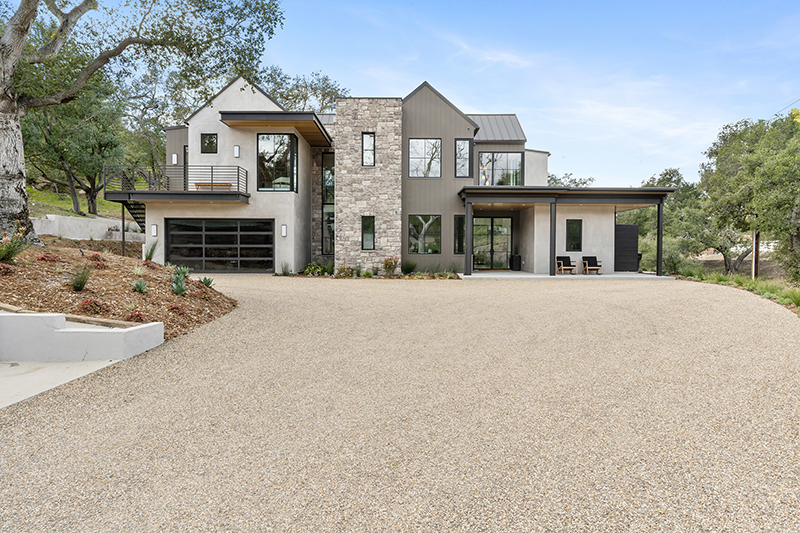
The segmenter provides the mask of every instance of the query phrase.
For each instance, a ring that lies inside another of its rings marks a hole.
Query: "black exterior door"
[[[624,272],[637,272],[639,267],[638,254],[638,225],[615,225],[615,271]]]

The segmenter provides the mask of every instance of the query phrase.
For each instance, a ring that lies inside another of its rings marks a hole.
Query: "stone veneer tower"
[[[383,260],[388,257],[401,257],[402,245],[402,177],[401,173],[402,149],[402,98],[345,98],[337,101],[335,132],[335,267],[362,265],[365,269],[383,265]],[[375,250],[361,250],[361,216],[375,216]],[[362,133],[375,133],[375,166],[362,166]]]

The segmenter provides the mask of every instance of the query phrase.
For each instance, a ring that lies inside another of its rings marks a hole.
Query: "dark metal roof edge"
[[[431,85],[426,81],[422,81],[424,82],[403,99],[403,103],[425,87],[429,88],[435,94],[472,125],[475,129],[473,133],[473,137],[481,127],[471,119],[456,106],[445,97]]]
[[[672,188],[640,187],[633,188],[615,187],[563,187],[541,186],[465,186],[458,193],[462,199],[471,194],[491,195],[510,194],[529,194],[556,195],[563,194],[567,196],[573,196],[584,195],[588,196],[603,195],[612,196],[617,195],[621,196],[638,195],[658,196],[665,197],[678,189]]]

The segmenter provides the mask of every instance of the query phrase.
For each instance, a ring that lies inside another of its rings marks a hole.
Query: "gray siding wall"
[[[473,125],[426,86],[403,102],[402,163],[403,188],[402,217],[403,222],[402,241],[402,259],[416,262],[418,270],[437,265],[445,269],[455,262],[459,271],[463,271],[464,255],[454,255],[454,215],[466,213],[463,204],[457,194],[464,186],[473,185],[473,180],[455,177],[455,139],[474,138]],[[413,138],[434,138],[442,140],[441,178],[408,178],[408,141]],[[408,254],[409,215],[441,215],[441,254]]]
[[[188,146],[188,127],[184,127],[167,129],[165,133],[166,139],[166,165],[182,167],[184,163],[184,146]],[[178,161],[177,165],[172,165],[172,154],[177,154],[178,158]]]

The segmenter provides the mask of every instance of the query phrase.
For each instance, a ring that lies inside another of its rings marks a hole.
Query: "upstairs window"
[[[201,153],[208,154],[216,154],[218,151],[218,139],[216,133],[202,133],[201,136]]]
[[[470,152],[471,154],[470,145],[470,139],[455,139],[455,178],[471,178]]]
[[[297,191],[297,137],[292,134],[258,134],[257,139],[257,190],[262,191]]]
[[[479,185],[495,186],[517,186],[522,185],[522,153],[490,152],[480,152],[480,180]]]
[[[409,139],[409,177],[414,178],[437,178],[441,177],[441,139]]]
[[[362,166],[375,166],[375,133],[362,133]]]
[[[568,219],[566,222],[566,251],[582,251],[582,219]]]

